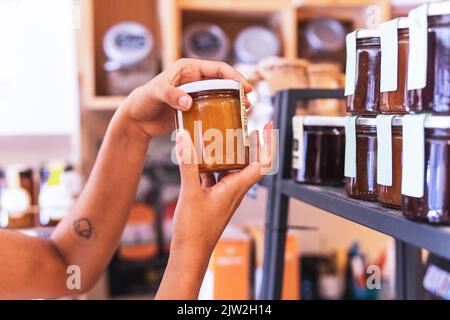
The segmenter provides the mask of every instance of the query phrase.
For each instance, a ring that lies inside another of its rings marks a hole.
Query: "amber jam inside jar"
[[[424,111],[430,111],[434,113],[445,114],[450,114],[450,23],[450,13],[444,15],[428,16],[428,54],[427,77],[427,83],[424,89],[410,90],[409,93],[410,104],[416,106],[417,110]]]
[[[409,93],[407,89],[408,68],[409,50],[409,28],[398,29],[398,56],[397,87],[397,91],[385,92],[381,92],[380,112],[388,114],[402,114],[419,111],[409,98]]]
[[[371,37],[369,38],[357,39],[356,46],[356,81],[354,94],[347,97],[347,112],[357,115],[374,115],[379,114],[380,94],[380,77],[381,55],[380,37]]]
[[[346,177],[346,192],[349,197],[361,200],[370,201],[377,201],[377,141],[376,122],[375,118],[358,118],[356,122],[356,177]]]
[[[293,125],[298,128],[294,128],[293,162],[292,175],[294,181],[301,183],[336,186],[343,185],[344,181],[345,143],[345,131],[344,127],[345,117],[329,117],[311,116],[303,117],[295,116]],[[304,126],[300,129],[299,126]]]
[[[403,137],[401,121],[401,118],[394,118],[392,128],[392,185],[388,186],[377,184],[377,193],[378,201],[383,205],[391,208],[400,209],[402,205],[402,195],[401,191],[402,185],[402,159]]]
[[[246,111],[241,98],[240,84],[236,81],[226,80],[205,80],[184,85],[178,88],[188,93],[193,99],[193,106],[188,112],[176,112],[176,123],[177,129],[185,129],[191,136],[198,156],[199,172],[215,172],[244,169],[249,163],[249,143],[247,134]]]
[[[443,125],[432,126],[428,127],[426,122],[425,137],[425,151],[424,194],[422,198],[403,196],[403,203],[402,210],[404,215],[413,220],[437,224],[450,224],[450,117],[434,117],[437,118],[446,118]]]

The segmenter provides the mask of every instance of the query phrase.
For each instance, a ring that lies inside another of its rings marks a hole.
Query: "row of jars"
[[[376,117],[351,116],[345,117],[295,116],[293,120],[293,145],[292,172],[294,180],[300,183],[335,186],[345,185],[347,195],[352,198],[367,201],[378,201],[384,206],[401,210],[406,217],[417,221],[435,224],[450,224],[450,116],[438,116],[425,114],[400,116],[380,115]]]
[[[42,166],[38,173],[30,167],[23,165],[9,165],[3,170],[0,169],[0,228],[23,229],[31,228],[39,226],[55,226],[70,210],[81,189],[81,178],[71,165],[60,161],[53,161]]]
[[[371,30],[365,29],[357,30],[347,35],[347,61],[345,94],[347,98],[347,112],[356,115],[374,116],[381,113],[386,114],[400,114],[429,112],[437,114],[450,114],[450,1],[431,3],[412,10],[407,18],[398,18],[381,24],[379,30]]]

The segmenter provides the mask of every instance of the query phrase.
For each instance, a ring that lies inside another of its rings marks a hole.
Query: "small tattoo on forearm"
[[[75,233],[79,236],[84,238],[88,240],[92,237],[94,233],[94,229],[89,219],[85,218],[81,218],[74,221],[73,225]]]

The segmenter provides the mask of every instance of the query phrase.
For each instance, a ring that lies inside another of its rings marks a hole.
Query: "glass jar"
[[[442,114],[450,114],[450,91],[449,87],[450,79],[450,2],[436,3],[429,5],[428,14],[428,48],[427,79],[426,85],[423,89],[409,90],[410,105],[416,105],[418,110]]]
[[[349,197],[361,200],[370,201],[377,201],[377,141],[376,118],[362,117],[357,119],[356,124],[356,177],[346,177],[346,192]]]
[[[380,109],[381,113],[390,114],[403,114],[420,111],[409,97],[409,92],[407,89],[408,65],[409,53],[409,29],[407,23],[408,20],[401,19],[398,24],[398,50],[397,63],[398,67],[397,72],[397,91],[381,92],[381,96]]]
[[[347,112],[357,115],[375,115],[379,114],[380,95],[380,77],[381,51],[380,38],[378,32],[374,30],[361,30],[357,32],[356,49],[356,59],[355,90],[353,94],[347,97]]]
[[[425,175],[424,194],[422,198],[418,198],[407,196],[403,196],[403,213],[406,217],[416,221],[425,222],[436,224],[450,224],[450,117],[440,117],[436,116],[427,118],[425,125],[425,169],[423,174]]]
[[[143,25],[133,22],[123,22],[112,26],[104,35],[103,45],[106,61],[104,65],[105,77],[105,93],[109,95],[127,95],[138,86],[142,85],[152,79],[158,72],[158,63],[157,54],[154,48],[154,40],[150,31]]]
[[[400,209],[402,205],[402,158],[403,139],[402,126],[402,122],[401,118],[394,118],[392,122],[392,186],[387,186],[379,184],[377,186],[377,193],[378,201],[384,206],[396,209]]]
[[[243,101],[243,93],[239,82],[231,80],[206,80],[185,84],[178,88],[191,95],[193,102],[192,108],[186,112],[176,111],[176,123],[177,129],[183,129],[190,133],[198,156],[199,172],[215,172],[244,169],[249,163],[249,141],[247,131],[247,118],[245,105]]]
[[[293,157],[292,176],[295,182],[310,184],[339,186],[344,184],[344,175],[345,131],[344,127],[345,121],[345,117],[295,116],[293,119],[294,132],[293,147]]]

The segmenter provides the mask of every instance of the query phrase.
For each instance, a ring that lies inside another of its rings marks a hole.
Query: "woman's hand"
[[[217,180],[210,174],[199,174],[198,166],[195,161],[195,149],[188,133],[182,131],[177,137],[176,151],[181,173],[181,190],[174,217],[173,234],[169,263],[164,278],[157,295],[158,299],[196,299],[209,261],[210,257],[218,241],[226,226],[249,189],[262,178],[264,173],[275,163],[272,159],[275,152],[275,142],[272,137],[273,124],[268,124],[264,129],[265,143],[261,151],[259,145],[258,134],[255,130],[250,136],[250,165],[238,173],[220,174]],[[176,291],[172,291],[174,287],[178,287]]]
[[[146,138],[159,135],[169,131],[174,128],[174,109],[182,111],[188,111],[192,105],[192,98],[187,94],[176,88],[179,86],[186,83],[208,79],[220,78],[224,79],[237,80],[243,84],[245,93],[252,91],[252,88],[243,76],[233,68],[227,64],[222,62],[206,61],[189,59],[180,59],[176,63],[149,82],[133,91],[120,107],[120,113],[122,117],[126,119],[128,123],[127,127],[139,128]]]

